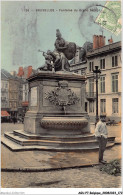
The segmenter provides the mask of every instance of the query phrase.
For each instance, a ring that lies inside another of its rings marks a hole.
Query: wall
[[[17,111],[19,106],[20,107],[21,107],[22,99],[22,85],[21,80],[14,78],[12,79],[10,79],[9,82],[9,104],[11,111]]]
[[[1,109],[4,108],[9,108],[9,93],[8,95],[9,82],[6,80],[1,80]]]
[[[23,84],[23,102],[28,101],[28,95],[29,89],[28,84],[29,83],[25,82]]]
[[[72,65],[70,68],[71,71],[80,74],[82,69],[86,69],[85,73],[86,73],[87,78],[86,83],[86,92],[89,92],[89,78],[93,78],[93,72],[90,72],[89,69],[89,62],[92,61],[94,62],[94,66],[99,66],[100,68],[100,59],[106,58],[105,59],[105,70],[101,70],[101,75],[104,75],[105,77],[105,93],[101,94],[100,91],[100,79],[99,82],[98,88],[99,90],[99,103],[98,101],[99,109],[99,116],[100,114],[100,99],[106,99],[106,115],[112,119],[119,121],[121,120],[121,70],[121,52],[120,48],[121,42],[118,42],[116,43],[104,46],[99,49],[96,49],[92,52],[88,52],[88,59],[86,64],[79,63],[77,64]],[[112,92],[112,74],[114,73],[118,73],[118,92]],[[119,105],[118,103],[119,108],[119,112],[114,114],[112,112],[112,98],[119,98]],[[93,113],[89,113],[89,102],[86,98],[86,101],[88,105],[88,113],[90,117],[91,118],[93,122],[95,120],[96,112],[96,100],[94,100],[94,111]],[[112,56],[113,56],[116,55],[118,56],[118,66],[116,67],[112,67]],[[94,82],[94,92],[96,92],[96,85]],[[116,49],[119,48],[119,50]],[[112,52],[109,51],[113,50],[112,51]]]
[[[121,52],[119,51],[120,52],[115,52],[109,55],[105,55],[102,57],[97,57],[88,61],[87,66],[87,75],[88,79],[87,80],[86,91],[89,91],[89,79],[92,75],[93,78],[93,74],[89,72],[89,63],[90,61],[94,61],[94,65],[100,65],[100,59],[105,58],[105,65],[106,69],[105,70],[101,70],[101,76],[105,76],[105,93],[101,93],[100,88],[100,79],[99,82],[98,86],[99,92],[99,99],[98,103],[99,107],[99,114],[101,113],[100,108],[100,99],[106,99],[106,115],[111,118],[113,119],[120,120],[121,114]],[[113,73],[118,73],[118,92],[112,92],[112,74],[115,74]],[[112,98],[119,98],[119,105],[118,103],[119,109],[119,113],[112,114]],[[118,66],[116,67],[112,67],[112,56],[114,56],[117,55],[118,57]],[[95,113],[89,113],[90,116],[93,116],[97,113],[93,112]],[[94,91],[96,92],[96,90],[94,87]],[[96,104],[95,107],[96,109]]]

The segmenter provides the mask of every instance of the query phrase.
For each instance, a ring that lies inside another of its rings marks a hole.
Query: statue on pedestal
[[[55,45],[55,50],[53,51],[48,50],[47,53],[43,52],[43,56],[45,57],[45,65],[43,67],[37,68],[41,70],[60,71],[65,71],[63,70],[69,71],[69,67],[70,65],[68,60],[70,60],[75,56],[76,50],[76,44],[74,43],[68,42],[63,39],[59,30],[58,28],[56,31],[56,36],[57,38],[54,45]]]

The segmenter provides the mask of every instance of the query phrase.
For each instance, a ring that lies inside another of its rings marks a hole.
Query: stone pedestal
[[[24,121],[24,131],[28,133],[37,134],[45,134],[64,135],[68,135],[72,134],[74,135],[86,133],[90,132],[88,117],[87,113],[85,111],[85,77],[80,75],[68,72],[54,72],[49,71],[49,72],[42,71],[42,72],[36,74],[32,76],[28,79],[29,85],[29,111],[26,113]]]
[[[99,144],[94,135],[90,133],[89,121],[87,113],[85,111],[85,77],[67,72],[42,72],[36,74],[32,76],[28,79],[29,83],[29,111],[26,113],[24,121],[24,130],[15,130],[12,132],[6,132],[2,138],[2,143],[6,146],[13,151],[40,150],[53,152],[68,152],[72,151],[81,152],[84,159],[86,154],[90,159],[93,151],[99,150]],[[109,137],[108,142],[106,147],[110,147],[114,145],[115,137]],[[95,161],[92,160],[92,165]]]

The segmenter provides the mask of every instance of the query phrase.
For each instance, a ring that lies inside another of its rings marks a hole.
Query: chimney
[[[93,38],[93,49],[95,49],[105,46],[105,36],[101,35],[97,36],[99,35],[94,35]]]
[[[113,42],[112,35],[110,39],[108,39],[108,43],[110,44],[114,43]]]
[[[102,35],[99,35],[99,47],[101,47],[102,43]]]
[[[94,35],[93,38],[93,49],[97,49],[99,46],[99,39],[98,35]]]
[[[32,66],[28,66],[28,70],[27,77],[28,78],[31,76],[32,72]]]
[[[99,47],[101,47],[105,46],[105,36],[99,35]]]
[[[103,36],[103,41],[105,47],[105,36]]]
[[[24,73],[23,68],[24,67],[19,67],[18,73],[17,76],[22,77]]]
[[[96,35],[93,35],[93,49],[97,48],[96,47]]]

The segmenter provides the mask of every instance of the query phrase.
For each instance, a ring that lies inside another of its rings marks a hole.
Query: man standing
[[[105,150],[107,142],[108,133],[107,129],[106,124],[104,121],[104,119],[101,119],[101,117],[96,126],[95,132],[95,135],[99,143],[99,162],[101,163],[105,163],[107,162],[103,160],[103,154]]]

